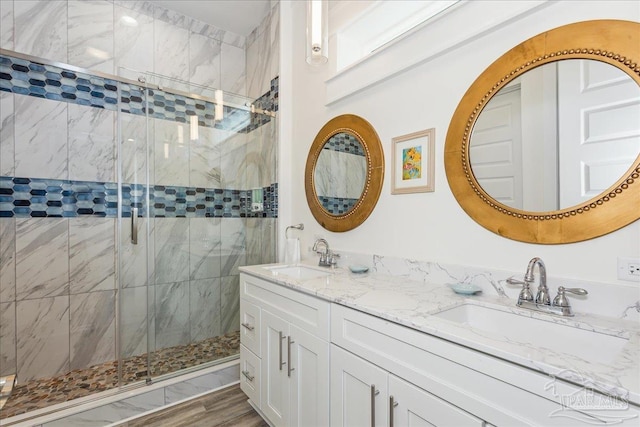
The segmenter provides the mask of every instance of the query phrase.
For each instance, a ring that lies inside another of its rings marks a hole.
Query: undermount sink
[[[306,279],[310,279],[328,276],[331,272],[305,266],[276,266],[272,267],[265,267],[269,270],[275,275],[284,275],[293,278],[305,280]]]
[[[479,331],[483,331],[512,343],[530,345],[560,353],[569,354],[588,361],[603,363],[611,363],[629,341],[625,338],[577,328],[548,320],[540,319],[488,307],[471,304],[464,304],[459,306],[436,313],[435,317],[468,326]]]

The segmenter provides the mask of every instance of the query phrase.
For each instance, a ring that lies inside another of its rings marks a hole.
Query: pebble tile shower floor
[[[118,387],[118,361],[112,361],[81,370],[75,370],[61,376],[30,381],[16,386],[10,398],[0,412],[0,420],[24,413]],[[239,353],[240,336],[239,332],[232,332],[225,335],[212,338],[188,345],[172,347],[153,352],[151,356],[151,376],[156,376],[170,373],[234,355]],[[129,384],[143,380],[146,376],[147,354],[123,360],[123,384]]]

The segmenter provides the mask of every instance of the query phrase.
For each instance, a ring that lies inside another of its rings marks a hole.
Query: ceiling
[[[199,20],[225,30],[245,36],[249,35],[260,23],[268,13],[271,1],[267,0],[159,0],[154,2],[161,6],[178,12],[182,14]]]

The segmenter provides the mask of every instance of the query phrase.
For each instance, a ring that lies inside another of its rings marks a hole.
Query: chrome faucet
[[[333,253],[330,249],[328,242],[322,238],[318,238],[315,242],[312,248],[313,252],[314,251],[321,256],[320,257],[318,265],[326,267],[334,267],[337,263],[337,258],[339,258],[339,254]],[[320,245],[324,245],[324,251],[319,250],[318,247]]]
[[[522,289],[518,297],[517,306],[529,309],[562,316],[572,316],[574,315],[568,299],[565,294],[566,291],[577,295],[587,295],[588,293],[585,289],[579,288],[565,288],[561,286],[558,289],[558,294],[551,303],[548,288],[546,284],[546,268],[544,262],[538,257],[534,257],[529,263],[523,281],[512,278],[507,279],[507,284],[518,285],[522,285]],[[533,270],[537,264],[540,271],[540,275],[537,294],[535,300],[529,286],[535,280]]]
[[[534,257],[529,263],[524,277],[524,281],[529,283],[533,283],[535,279],[534,274],[534,269],[537,264],[539,268],[539,279],[538,288],[536,296],[535,301],[538,304],[550,305],[551,301],[549,295],[549,291],[546,282],[547,275],[546,274],[546,268],[544,263],[540,257]]]

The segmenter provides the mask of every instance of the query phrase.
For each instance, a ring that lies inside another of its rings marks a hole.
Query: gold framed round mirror
[[[598,20],[569,24],[535,36],[510,50],[488,67],[474,82],[462,98],[451,120],[445,143],[445,169],[451,190],[464,211],[480,225],[501,236],[529,243],[556,244],[582,241],[612,232],[640,219],[640,123],[637,119],[640,103],[640,23],[616,20]],[[571,94],[592,94],[604,86],[618,86],[617,99],[600,98],[592,102],[561,94],[550,95],[559,99],[560,105],[543,108],[537,115],[551,114],[560,117],[554,125],[537,123],[523,113],[532,111],[526,106],[541,102],[545,91],[529,85],[538,99],[523,101],[519,95],[509,101],[500,100],[526,80],[546,80],[545,74],[551,78],[551,87],[566,79],[580,87],[570,89]],[[556,135],[561,150],[554,155],[572,160],[578,177],[566,176],[569,166],[544,151],[544,132]],[[511,136],[491,135],[489,129],[500,128],[501,108],[506,108],[510,127],[515,116],[524,118],[511,134],[520,136],[521,141],[515,142]],[[575,188],[544,186],[554,169],[563,184],[573,179]],[[530,204],[526,199],[544,198],[555,199],[548,203]],[[510,148],[498,152],[495,147],[509,140]],[[535,169],[533,177],[524,176],[525,169]],[[536,187],[543,187],[538,195],[530,195]],[[564,110],[573,111],[573,115],[559,115]],[[505,172],[504,163],[509,163],[509,173]],[[562,69],[573,69],[574,75]],[[586,155],[579,150],[591,150]],[[601,153],[611,156],[605,160]],[[606,175],[614,170],[616,175]]]
[[[307,159],[305,173],[305,188],[308,205],[315,219],[325,228],[331,231],[342,232],[356,228],[368,218],[378,201],[384,177],[384,156],[380,140],[373,126],[363,118],[349,113],[334,118],[327,122],[318,133],[312,145]]]

